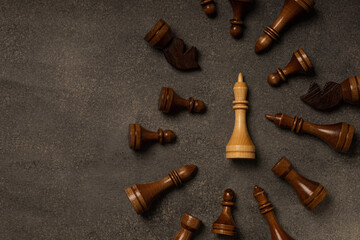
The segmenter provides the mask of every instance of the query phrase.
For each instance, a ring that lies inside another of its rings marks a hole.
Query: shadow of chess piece
[[[277,73],[273,73],[268,76],[268,83],[273,86],[278,86],[281,82],[285,82],[289,76],[293,75],[294,74],[302,74],[311,75],[314,73],[314,69],[312,64],[310,60],[302,48],[301,47],[298,51],[294,52],[292,57],[291,60],[286,67],[282,70],[279,68],[277,68]]]
[[[164,20],[160,19],[149,33],[144,38],[150,45],[163,50],[165,57],[169,64],[176,68],[180,70],[189,70],[201,68],[200,67],[197,62],[197,51],[195,47],[192,47],[186,51],[184,51],[185,49],[184,41],[179,38],[174,38],[173,34],[171,31],[170,27]]]
[[[268,223],[270,229],[272,240],[295,240],[287,234],[282,228],[279,224],[275,216],[274,211],[274,207],[271,202],[269,202],[263,189],[255,185],[253,194],[256,200],[258,201],[259,205],[258,209],[259,209],[261,214],[265,217]]]
[[[216,8],[214,0],[202,0],[200,3],[200,4],[202,7],[204,12],[207,16],[211,18],[215,17],[217,12],[216,13]]]
[[[174,142],[176,137],[172,130],[168,130],[162,131],[164,130],[160,129],[159,128],[157,132],[153,132],[148,130],[144,128],[139,124],[129,124],[129,138],[130,148],[136,150],[142,150],[146,148],[150,143],[154,142],[165,143],[169,143]]]
[[[267,114],[266,118],[274,122],[274,124],[282,128],[289,129],[294,132],[298,133],[307,133],[315,136],[321,139],[334,149],[339,152],[346,153],[350,148],[354,134],[354,126],[343,122],[330,125],[319,125],[310,123],[305,121],[301,118],[297,117],[293,118],[282,113],[279,113],[274,116]]]
[[[176,187],[180,187],[184,182],[192,178],[195,174],[197,170],[197,165],[186,165],[181,168],[177,170],[178,171],[173,170],[169,172],[168,176],[156,182],[151,183],[147,184],[136,184],[124,190],[125,191],[137,214],[142,214],[147,211],[150,207],[153,201],[162,193],[166,190],[176,186]]]
[[[288,182],[289,182],[296,192],[302,204],[309,210],[313,209],[320,204],[328,193],[327,189],[323,187],[320,183],[312,181],[302,176],[297,172],[293,168],[291,162],[284,157],[271,169],[279,177],[284,178]]]
[[[235,194],[232,189],[226,189],[223,194],[223,200],[220,204],[224,206],[223,207],[221,214],[218,219],[214,222],[212,228],[212,232],[218,234],[230,236],[235,236],[236,234],[236,229],[234,221],[232,217],[231,210],[231,209],[235,204],[234,202]]]
[[[233,10],[233,19],[230,20],[231,26],[230,30],[230,34],[236,39],[240,38],[243,34],[244,17],[247,12],[249,11],[252,6],[253,2],[253,0],[230,0],[231,5]]]
[[[191,97],[187,100],[183,98],[176,94],[174,90],[171,88],[163,87],[160,94],[159,103],[159,110],[165,113],[173,113],[178,112],[186,108],[189,112],[193,112],[200,113],[205,111],[205,103],[200,100],[196,100],[195,101],[193,97]]]
[[[190,240],[194,232],[195,232],[199,229],[201,222],[200,220],[186,213],[185,213],[182,218],[181,223],[181,228],[178,233],[175,237],[174,240]]]
[[[307,15],[312,9],[315,3],[314,0],[285,0],[285,2],[281,12],[279,16],[276,20],[271,26],[267,26],[263,34],[258,40],[255,47],[255,52],[260,53],[266,51],[271,47],[272,43],[280,38],[280,34],[283,29],[288,26],[296,20],[301,18]]]

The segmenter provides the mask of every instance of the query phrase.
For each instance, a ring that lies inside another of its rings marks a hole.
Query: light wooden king
[[[247,129],[246,120],[246,111],[248,108],[247,94],[248,88],[246,84],[243,80],[242,73],[239,73],[238,80],[235,84],[233,89],[235,97],[233,109],[235,110],[235,123],[232,135],[226,147],[226,158],[234,159],[255,159],[255,147],[250,137]]]

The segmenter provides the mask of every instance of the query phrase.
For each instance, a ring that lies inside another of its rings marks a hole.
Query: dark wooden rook
[[[301,118],[297,117],[293,118],[282,113],[279,113],[274,116],[267,114],[266,118],[274,122],[278,126],[282,128],[289,129],[294,132],[299,133],[307,133],[316,136],[321,139],[337,151],[340,152],[347,153],[351,145],[354,134],[354,126],[343,122],[338,123],[330,125],[319,125],[310,123],[305,121]]]
[[[144,148],[144,146],[145,146],[152,142],[167,143],[173,142],[174,141],[176,137],[173,131],[169,130],[168,130],[162,131],[164,130],[160,129],[159,128],[157,132],[153,132],[148,130],[144,128],[139,124],[129,124],[129,140],[130,148],[136,150],[140,150]]]
[[[232,217],[231,208],[235,205],[234,201],[235,195],[234,191],[231,189],[226,189],[223,194],[223,200],[220,204],[224,206],[223,207],[221,214],[218,219],[214,222],[212,228],[212,232],[218,234],[231,236],[235,236],[236,234],[236,229],[234,221]]]
[[[187,100],[183,98],[176,94],[174,90],[172,88],[162,87],[159,100],[159,110],[166,113],[172,113],[177,112],[181,110],[186,109],[190,112],[195,112],[199,113],[204,111],[205,109],[205,103],[200,100],[196,100],[195,101],[193,97],[191,97]]]
[[[284,178],[288,182],[289,182],[296,192],[302,204],[309,210],[313,209],[320,204],[328,193],[327,189],[323,187],[320,183],[312,181],[304,177],[294,170],[290,161],[283,157],[271,170],[279,177]]]
[[[194,232],[195,232],[199,229],[201,222],[200,220],[192,216],[187,213],[185,213],[182,218],[181,223],[181,228],[177,235],[175,236],[174,240],[190,240]]]
[[[182,39],[174,37],[170,27],[164,20],[160,19],[149,33],[144,38],[150,45],[163,50],[165,57],[169,64],[176,68],[180,70],[186,70],[197,69],[200,67],[197,62],[197,51],[195,47],[192,47],[184,52],[185,48],[184,42]]]
[[[173,170],[169,172],[168,176],[156,182],[151,183],[147,184],[136,184],[124,190],[126,193],[135,210],[138,214],[142,214],[147,211],[152,203],[160,194],[166,190],[175,186],[180,187],[184,182],[188,180],[194,176],[197,170],[197,165],[187,165],[177,170],[178,171]]]
[[[208,17],[212,18],[216,16],[216,9],[215,2],[212,0],[202,0],[200,3],[201,7],[202,5],[203,10]]]
[[[233,10],[233,19],[230,20],[231,26],[230,31],[231,35],[235,38],[240,38],[243,34],[244,16],[246,13],[251,7],[253,3],[253,0],[230,0],[231,5]]]
[[[269,49],[274,41],[276,41],[280,38],[280,34],[283,29],[291,24],[295,20],[299,19],[307,15],[313,7],[315,3],[314,0],[285,0],[284,5],[280,14],[273,24],[271,26],[267,26],[263,34],[258,40],[255,47],[255,52],[260,53],[265,51]]]
[[[277,68],[277,72],[273,73],[268,76],[268,83],[273,86],[278,86],[281,82],[285,82],[289,76],[293,75],[294,74],[301,74],[312,75],[314,70],[313,66],[310,60],[307,55],[301,47],[300,49],[294,52],[292,57],[290,61],[287,66],[283,69]]]
[[[271,202],[268,201],[265,191],[261,188],[255,185],[253,194],[256,200],[258,201],[259,205],[258,209],[259,209],[261,214],[265,217],[268,223],[270,229],[272,240],[293,240],[293,238],[288,235],[282,228],[279,224],[275,216],[274,211],[274,207]]]
[[[341,83],[329,82],[326,83],[322,91],[317,83],[313,83],[306,94],[300,97],[302,101],[303,101],[312,107],[318,110],[325,111],[331,110],[339,106],[342,102],[346,102],[351,104],[358,105],[360,104],[360,76],[355,76],[347,79]]]

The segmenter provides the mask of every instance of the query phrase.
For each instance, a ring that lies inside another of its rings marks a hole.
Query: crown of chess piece
[[[275,207],[273,206],[271,202],[268,201],[265,191],[261,188],[255,185],[253,194],[256,200],[258,201],[259,205],[258,209],[259,209],[261,214],[264,215],[268,223],[271,233],[272,240],[293,240],[293,238],[288,235],[282,228],[279,224],[275,216],[274,211],[273,211]]]
[[[200,220],[192,216],[187,213],[185,213],[182,218],[181,223],[181,228],[178,233],[175,237],[174,240],[190,240],[193,233],[197,231],[199,229],[201,222]]]
[[[284,5],[280,14],[273,24],[271,26],[267,26],[263,34],[258,40],[255,47],[255,52],[260,53],[268,50],[272,46],[273,41],[277,41],[280,37],[281,31],[292,23],[296,20],[301,18],[307,15],[312,9],[315,3],[314,0],[285,0]]]
[[[274,122],[278,126],[282,128],[289,129],[294,132],[299,133],[307,133],[315,136],[321,139],[337,151],[340,152],[347,153],[351,145],[354,134],[354,126],[343,122],[338,123],[329,125],[319,125],[310,123],[303,120],[303,119],[296,116],[293,118],[282,113],[279,113],[274,116],[267,114],[266,118]]]
[[[168,176],[156,182],[151,183],[147,184],[136,184],[124,190],[125,191],[137,214],[142,214],[147,211],[154,200],[162,193],[166,190],[175,186],[180,187],[184,182],[188,180],[194,176],[197,170],[197,165],[186,165],[177,170],[178,171],[173,170],[169,172]]]
[[[213,0],[201,0],[200,5],[202,6],[203,10],[208,17],[212,18],[216,16],[216,8],[215,4]]]
[[[244,16],[248,10],[249,10],[253,3],[253,0],[230,0],[231,5],[233,10],[233,19],[230,20],[231,26],[230,31],[231,35],[235,38],[239,38],[243,35]]]
[[[246,111],[248,108],[247,94],[248,88],[246,84],[243,80],[243,77],[241,73],[239,73],[238,80],[235,84],[233,89],[235,97],[233,109],[235,110],[235,123],[232,135],[226,147],[226,158],[235,159],[255,159],[255,147],[250,137],[247,129],[246,120]]]
[[[279,68],[277,68],[277,73],[273,73],[268,76],[268,83],[273,86],[278,86],[281,82],[285,82],[290,75],[297,74],[301,74],[312,75],[314,70],[312,64],[310,60],[302,48],[301,47],[298,51],[294,52],[292,57],[290,61],[286,67],[282,70]]]
[[[328,193],[327,189],[323,187],[320,183],[312,181],[302,176],[297,172],[293,168],[291,162],[284,157],[271,169],[279,177],[284,178],[295,190],[302,204],[309,210],[313,209],[320,204]]]
[[[158,107],[160,111],[167,113],[171,112],[172,113],[177,112],[181,110],[186,109],[190,112],[194,112],[199,113],[204,112],[205,108],[205,103],[200,100],[196,100],[195,101],[193,97],[191,97],[187,100],[183,98],[176,94],[174,90],[172,88],[162,87],[162,88],[159,99],[159,103]]]
[[[234,201],[235,195],[234,191],[231,189],[226,189],[223,194],[223,201],[220,202],[223,207],[221,214],[215,222],[213,223],[212,228],[212,232],[218,234],[231,236],[235,236],[236,234],[236,229],[234,221],[232,217],[231,210],[231,208],[235,205]]]
[[[139,124],[129,124],[129,138],[130,148],[135,150],[139,150],[144,149],[144,147],[153,142],[166,143],[170,143],[174,141],[176,137],[173,131],[169,130],[168,130],[162,131],[164,130],[160,129],[159,128],[157,132],[153,132],[148,130],[144,128]]]
[[[326,83],[322,91],[317,83],[313,83],[306,94],[300,97],[300,99],[312,107],[318,110],[325,111],[331,110],[338,106],[343,102],[345,102],[356,105],[360,105],[360,76],[355,76],[347,79],[341,83],[329,82]]]
[[[164,20],[160,19],[155,25],[151,31],[146,35],[144,39],[151,44],[150,45],[163,50],[165,57],[169,64],[176,68],[180,70],[189,70],[201,68],[200,67],[197,62],[197,52],[196,47],[192,47],[185,52],[184,51],[185,46],[183,40],[179,38],[174,37],[171,31],[170,27]]]

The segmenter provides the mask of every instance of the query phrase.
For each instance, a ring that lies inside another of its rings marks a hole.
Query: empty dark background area
[[[264,188],[276,208],[275,213],[282,227],[295,239],[356,240],[360,238],[359,200],[360,194],[360,137],[359,108],[347,105],[329,113],[319,112],[300,101],[299,97],[306,92],[311,82],[316,82],[323,86],[328,81],[340,82],[351,76],[360,75],[360,6],[358,0],[316,1],[315,12],[311,17],[289,28],[267,54],[259,55],[254,54],[254,46],[266,25],[270,25],[277,17],[283,5],[283,0],[257,0],[254,8],[245,19],[246,28],[242,39],[234,40],[229,33],[232,10],[228,1],[216,0],[218,15],[214,20],[207,18],[199,4],[200,0],[116,1],[44,1],[3,0],[0,4],[0,211],[0,239],[172,239],[180,228],[181,217],[185,211],[202,220],[203,224],[195,239],[224,239],[210,232],[212,224],[220,214],[222,193],[228,187],[236,192],[236,207],[232,213],[239,233],[237,239],[271,239],[266,221],[257,209],[258,205],[252,194],[254,184]],[[300,136],[278,128],[265,119],[264,115],[279,112],[300,116],[313,123],[328,124],[342,121],[355,125],[356,136],[349,154],[337,153],[323,142],[311,136]],[[239,72],[243,73],[249,88],[249,107],[247,123],[251,137],[256,147],[256,160],[250,161],[225,159],[225,147],[232,133],[234,121],[233,100],[233,86]],[[179,189],[170,191],[155,203],[149,213],[138,217],[123,190],[134,184],[148,183],[166,176],[170,170],[177,169],[186,164],[196,164],[199,168],[196,177]],[[183,39],[188,46],[196,46],[199,52],[200,71],[182,72],[170,67],[161,52],[153,48],[142,38],[161,17],[171,26],[175,35]],[[291,186],[273,174],[270,168],[285,155],[301,174],[324,185],[330,191],[325,200],[312,213],[302,206]],[[295,76],[279,88],[271,88],[266,81],[269,74],[288,63],[293,52],[302,46],[314,65],[316,74],[312,77]],[[128,147],[128,127],[129,123],[139,123],[149,130],[172,129],[177,135],[176,143],[162,146],[158,144],[138,154]],[[158,96],[162,86],[171,87],[181,96],[202,99],[207,105],[207,112],[203,114],[190,114],[186,111],[171,117],[157,110]]]

